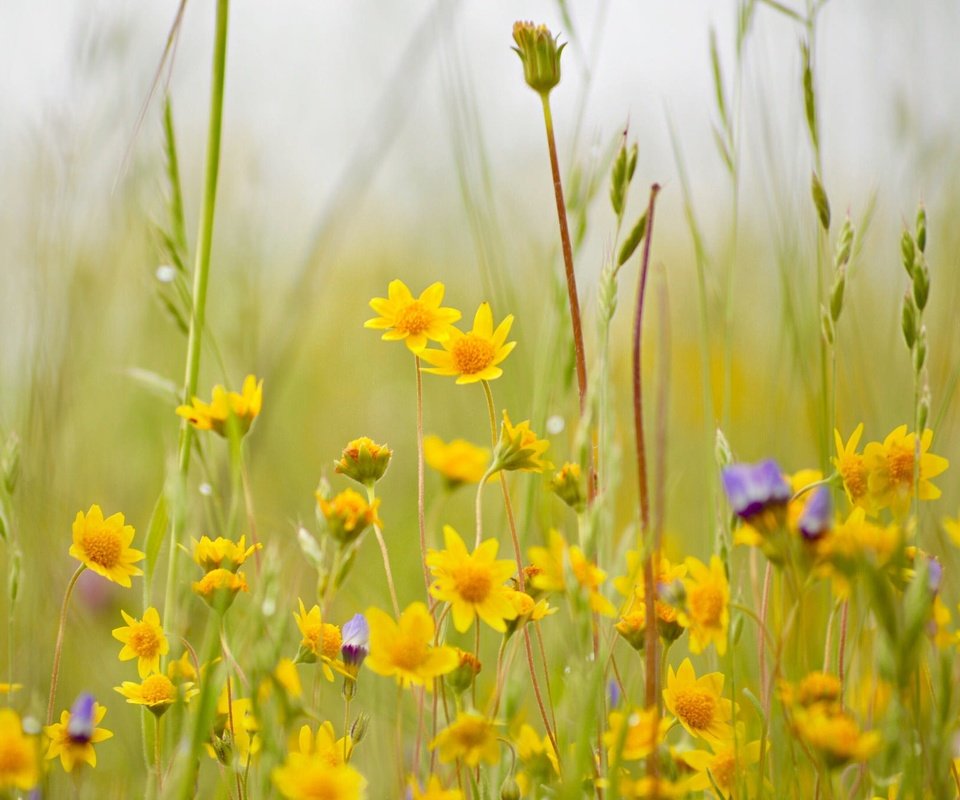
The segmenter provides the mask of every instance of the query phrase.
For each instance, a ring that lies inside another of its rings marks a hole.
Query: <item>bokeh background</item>
[[[799,24],[759,3],[738,56],[736,2],[510,2],[434,0],[258,3],[239,0],[231,6],[222,164],[207,320],[225,365],[205,351],[200,385],[238,384],[249,371],[265,378],[265,407],[248,444],[259,529],[283,564],[283,585],[274,620],[292,641],[295,596],[311,597],[314,577],[295,543],[296,526],[313,524],[313,490],[347,440],[362,434],[390,443],[397,455],[381,489],[387,534],[406,601],[420,597],[416,536],[414,373],[408,352],[363,329],[368,300],[398,276],[416,290],[441,279],[467,321],[479,301],[491,300],[497,318],[513,312],[518,346],[494,387],[498,402],[542,432],[549,418],[554,462],[571,458],[576,406],[552,192],[538,99],[524,84],[509,32],[517,17],[545,22],[569,42],[553,104],[572,218],[585,230],[577,255],[591,358],[597,352],[592,308],[597,278],[611,250],[615,223],[607,198],[608,161],[626,125],[640,150],[627,218],[637,218],[653,180],[662,184],[653,249],[657,287],[666,284],[670,345],[657,343],[661,305],[653,302],[646,365],[653,384],[669,353],[667,529],[674,550],[704,556],[714,540],[712,505],[705,498],[718,423],[741,459],[775,455],[788,471],[819,465],[816,426],[819,325],[815,277],[816,219],[808,191],[812,157],[803,116]],[[185,342],[159,300],[158,268],[165,266],[156,230],[166,215],[161,119],[164,88],[172,98],[191,243],[198,215],[207,113],[213,8],[200,0],[188,3],[170,72],[154,82],[177,3],[4,2],[0,15],[0,430],[20,438],[22,473],[11,518],[22,553],[21,594],[2,653],[42,706],[62,588],[73,567],[67,552],[73,515],[95,501],[143,530],[174,458],[178,426],[165,386],[182,384]],[[837,420],[844,434],[862,420],[875,440],[913,416],[912,372],[898,324],[905,282],[898,240],[922,199],[928,209],[932,298],[926,315],[936,451],[959,463],[957,402],[960,216],[960,7],[953,1],[832,0],[820,12],[815,42],[816,85],[822,130],[823,176],[836,222],[849,212],[858,234],[838,336]],[[101,748],[102,772],[117,775],[138,757],[137,721],[109,688],[130,677],[108,632],[139,598],[86,575],[68,633],[61,701],[86,687],[107,700],[109,727],[130,733]],[[480,389],[426,376],[426,432],[486,442],[486,414]],[[624,486],[630,486],[629,319],[636,264],[625,266],[612,346]],[[728,101],[735,110],[740,171],[737,195],[713,139],[717,116],[709,47],[714,29]],[[366,566],[347,583],[334,608],[338,618],[388,600],[372,540],[365,545]],[[550,525],[570,524],[558,502],[527,478],[517,482],[527,543],[540,543]],[[684,206],[683,172],[705,249],[711,376],[703,375],[693,239]],[[191,535],[242,533],[212,530],[196,468],[191,475]],[[471,528],[470,496],[443,499],[434,520]],[[924,513],[933,527],[960,502],[952,469],[939,480],[945,497]],[[636,512],[633,493],[623,490],[612,535],[629,537]],[[228,486],[226,462],[214,458],[212,484]],[[710,381],[716,420],[706,418],[703,381]],[[439,497],[440,481],[428,475],[428,494]]]

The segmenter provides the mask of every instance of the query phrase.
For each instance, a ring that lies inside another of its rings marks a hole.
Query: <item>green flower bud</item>
[[[371,486],[383,476],[389,464],[393,451],[385,445],[377,444],[367,437],[361,437],[348,443],[342,452],[341,459],[334,464],[336,472],[347,476],[366,486]]]
[[[554,38],[545,25],[536,26],[531,22],[518,21],[513,26],[513,36],[516,46],[512,48],[519,56],[523,64],[525,80],[530,87],[542,95],[546,95],[559,83],[561,75],[560,66],[560,57],[566,43],[558,45],[558,37]]]
[[[930,282],[929,272],[925,263],[920,259],[916,264],[913,273],[913,294],[918,310],[923,311],[929,298]]]
[[[912,350],[916,341],[917,331],[917,309],[913,298],[908,291],[904,296],[902,307],[901,320],[901,325],[904,339],[908,349]]]
[[[512,775],[507,777],[501,787],[500,794],[500,800],[520,800],[521,796],[520,788]]]
[[[927,222],[925,208],[922,204],[918,207],[916,222],[916,240],[917,246],[922,254],[925,250],[926,239],[927,231]]]
[[[567,462],[554,474],[548,487],[565,503],[578,513],[582,513],[586,506],[585,488],[582,481],[581,470],[579,464]]]

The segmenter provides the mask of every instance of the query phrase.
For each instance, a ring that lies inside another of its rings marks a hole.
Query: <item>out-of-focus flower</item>
[[[380,500],[376,497],[371,504],[357,492],[352,489],[346,489],[328,500],[318,490],[316,497],[320,511],[325,521],[326,532],[342,544],[348,544],[356,540],[359,535],[371,525],[383,526],[377,515]]]
[[[670,726],[670,720],[662,718],[658,713],[655,706],[648,709],[634,709],[628,713],[620,711],[611,711],[609,717],[609,729],[604,733],[603,741],[610,754],[609,758],[612,762],[619,747],[621,759],[629,761],[645,758],[655,751],[664,738]]]
[[[311,800],[316,797],[325,800],[361,800],[365,797],[366,779],[354,768],[347,763],[332,767],[322,755],[305,755],[298,753],[289,753],[283,764],[272,771],[271,779],[281,795],[289,800]]]
[[[686,558],[688,575],[683,581],[685,593],[685,603],[678,616],[678,622],[690,631],[689,649],[693,654],[701,653],[712,641],[721,657],[726,653],[729,622],[729,611],[730,591],[723,563],[718,556],[712,555],[709,567],[695,558]]]
[[[446,444],[439,436],[432,435],[424,438],[423,445],[425,463],[440,474],[451,488],[467,483],[480,483],[490,463],[490,450],[473,444],[463,439],[456,439]]]
[[[586,495],[579,464],[568,462],[561,467],[550,480],[549,487],[559,498],[577,513],[581,513],[586,508]]]
[[[447,763],[460,758],[470,767],[476,767],[482,760],[490,764],[497,764],[500,759],[500,747],[495,722],[474,711],[459,711],[454,722],[440,732],[430,744],[430,749],[438,749],[441,762]]]
[[[877,731],[863,732],[852,715],[842,711],[832,710],[821,704],[816,704],[809,708],[796,710],[793,716],[792,728],[796,735],[820,756],[828,767],[834,768],[842,766],[851,761],[866,761],[880,748],[881,736]]]
[[[143,575],[142,570],[132,565],[146,557],[143,552],[130,548],[135,532],[133,526],[124,524],[124,515],[119,512],[105,518],[99,506],[94,503],[86,514],[78,512],[72,526],[73,542],[68,553],[89,569],[122,586],[130,588],[132,576]]]
[[[237,542],[221,537],[214,540],[205,535],[198,541],[193,539],[193,551],[192,556],[195,562],[206,572],[222,568],[235,573],[247,558],[262,547],[262,543],[257,543],[247,548],[245,544],[245,536],[241,536]]]
[[[867,483],[869,492],[876,500],[878,507],[890,507],[894,515],[899,518],[906,516],[915,494],[922,500],[937,499],[941,494],[941,490],[929,481],[943,472],[949,467],[948,459],[928,452],[933,439],[933,430],[925,429],[919,441],[919,450],[917,450],[917,434],[907,433],[907,425],[901,425],[889,434],[882,444],[873,441],[864,448],[864,463],[868,471]],[[917,474],[916,494],[914,491],[915,470]],[[920,456],[918,465],[915,455],[918,451]]]
[[[785,507],[792,494],[791,488],[785,479],[776,461],[769,459],[755,464],[734,464],[722,470],[722,483],[729,502],[735,514],[752,525],[764,529],[772,529],[782,524]]]
[[[240,393],[229,391],[222,385],[216,385],[212,391],[212,398],[209,404],[194,397],[191,405],[180,405],[175,412],[199,430],[212,430],[222,436],[227,436],[229,429],[228,424],[231,418],[235,420],[240,435],[246,434],[262,409],[263,381],[258,381],[253,374],[246,376]]]
[[[760,751],[759,740],[736,745],[732,742],[710,743],[712,752],[704,750],[689,751],[681,754],[680,759],[697,773],[686,782],[686,789],[691,792],[696,791],[709,791],[716,797],[714,785],[721,791],[724,798],[733,797],[738,784],[749,767],[759,761]]]
[[[59,756],[62,767],[67,772],[71,772],[78,763],[85,763],[96,768],[97,757],[94,745],[111,738],[114,734],[108,730],[97,727],[104,717],[107,709],[97,703],[91,694],[84,693],[78,696],[70,710],[61,712],[60,722],[43,727],[44,734],[48,741],[46,759],[52,759]]]
[[[0,760],[0,789],[14,788],[26,791],[32,788],[37,782],[39,773],[37,762],[37,748],[35,737],[24,733],[22,721],[17,713],[9,708],[0,708],[0,751],[4,755]]]
[[[510,314],[494,329],[491,309],[488,303],[482,303],[476,313],[471,331],[465,334],[455,328],[451,329],[449,338],[441,342],[443,350],[426,349],[421,352],[419,357],[433,366],[422,371],[445,376],[456,376],[458,385],[496,379],[502,375],[502,370],[498,365],[508,356],[515,346],[515,342],[505,342],[514,318]]]
[[[458,695],[462,695],[465,691],[471,687],[477,676],[482,671],[482,664],[474,654],[459,648],[455,648],[458,659],[457,667],[448,674],[444,680],[450,689]]]
[[[213,609],[223,612],[231,605],[237,593],[249,591],[245,576],[239,572],[235,573],[227,569],[220,568],[209,571],[200,580],[192,584],[193,591],[199,596]]]
[[[435,775],[431,775],[428,784],[421,791],[420,784],[415,780],[411,780],[410,788],[412,800],[463,800],[464,796],[462,792],[458,789],[444,789],[440,779]]]
[[[798,528],[803,538],[809,541],[818,539],[829,531],[833,520],[833,507],[829,488],[824,485],[814,489],[798,520]]]
[[[393,452],[388,446],[375,443],[370,437],[361,437],[349,442],[343,450],[339,461],[334,462],[336,472],[345,475],[366,486],[371,486],[383,477],[392,457]]]
[[[378,316],[365,322],[363,327],[385,331],[381,338],[388,341],[403,341],[411,352],[419,356],[424,350],[428,341],[444,342],[451,336],[452,325],[462,317],[458,309],[441,307],[445,288],[441,282],[435,282],[425,289],[418,298],[414,298],[410,289],[399,279],[389,282],[387,298],[373,298],[369,305]]]
[[[549,736],[539,736],[531,725],[523,722],[514,740],[517,756],[523,769],[516,771],[516,780],[522,796],[526,796],[532,786],[545,784],[559,774],[559,765],[554,748]]]
[[[542,458],[543,454],[549,447],[549,441],[537,437],[536,433],[531,430],[529,420],[525,420],[515,425],[511,422],[508,412],[504,410],[500,436],[493,456],[494,468],[509,471],[521,470],[519,471],[540,472],[552,468],[552,464]]]

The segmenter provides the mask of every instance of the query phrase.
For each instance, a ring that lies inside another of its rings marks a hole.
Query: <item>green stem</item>
[[[395,615],[399,621],[400,613],[401,613],[392,572],[387,545],[380,527],[376,522],[373,526],[374,533],[378,543],[384,565],[388,587]],[[375,498],[375,492],[373,484],[367,486],[367,491],[368,503],[372,508]]]
[[[229,0],[217,0],[215,43],[214,50],[204,192],[201,211],[192,295],[193,301],[188,340],[184,387],[184,402],[189,404],[196,392],[199,374],[211,254],[219,165],[222,123]],[[185,513],[182,505],[173,516],[163,618],[174,631],[175,604],[179,567],[178,545],[183,531]],[[186,480],[189,469],[193,431],[192,427],[185,419],[181,424],[178,452],[178,468],[181,498],[186,496]]]
[[[71,578],[66,588],[61,608],[51,676],[51,681],[46,720],[47,725],[52,724],[55,704],[63,642],[65,631],[66,618],[69,601],[75,586],[82,572],[87,568],[81,563]]]

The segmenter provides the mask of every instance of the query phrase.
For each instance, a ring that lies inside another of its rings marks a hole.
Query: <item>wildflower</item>
[[[953,543],[958,547],[960,547],[960,516],[955,518],[945,517],[942,520],[942,525],[944,530],[950,537]]]
[[[682,753],[679,758],[697,773],[686,784],[687,791],[705,791],[719,789],[722,793],[721,797],[732,797],[739,781],[749,766],[758,763],[760,754],[760,741],[752,741],[735,747],[733,742],[709,743],[712,751],[696,750]]]
[[[180,658],[168,662],[166,672],[169,678],[175,682],[180,682],[189,681],[195,683],[199,681],[199,675],[197,670],[191,660],[189,651],[184,651]]]
[[[829,534],[816,541],[815,553],[818,563],[818,569],[832,577],[834,593],[841,598],[850,596],[850,579],[857,574],[864,562],[875,569],[884,567],[894,558],[901,546],[903,533],[897,525],[881,526],[866,519],[863,507],[855,507],[846,520],[836,525]]]
[[[627,573],[614,579],[614,587],[621,594],[632,599],[631,603],[616,626],[617,630],[635,649],[642,650],[645,644],[645,622],[646,612],[644,579],[642,557],[636,550],[630,550],[626,553]],[[671,587],[677,587],[682,593],[683,587],[681,580],[687,575],[687,565],[673,563],[660,552],[654,554],[653,570],[658,590],[655,606],[658,633],[665,642],[674,642],[683,632],[677,608],[673,603],[664,599],[670,592]]]
[[[689,650],[695,654],[701,653],[712,641],[715,645],[718,655],[725,655],[729,622],[729,609],[730,591],[723,563],[718,556],[712,555],[709,567],[693,557],[685,559],[689,577],[683,581],[686,600],[683,610],[678,615],[678,622],[688,629],[690,634]]]
[[[140,684],[124,680],[120,687],[114,687],[116,691],[126,698],[128,703],[142,705],[158,717],[163,715],[171,705],[181,699],[186,704],[198,691],[191,682],[183,682],[177,685],[165,674],[153,674],[144,679]]]
[[[952,615],[949,609],[938,594],[933,601],[930,620],[927,625],[927,629],[933,640],[935,646],[941,651],[958,642],[958,634],[950,630]]]
[[[461,695],[471,686],[482,669],[482,664],[473,653],[454,647],[458,660],[457,666],[445,678],[446,683],[456,694]]]
[[[513,315],[508,315],[494,330],[491,308],[485,301],[478,308],[471,331],[465,334],[455,328],[451,328],[449,338],[441,342],[443,350],[424,350],[419,356],[433,367],[423,370],[437,375],[456,376],[458,385],[496,379],[502,375],[502,370],[498,365],[508,356],[515,346],[515,342],[505,342],[513,321]]]
[[[464,483],[479,483],[486,473],[490,460],[490,449],[480,447],[462,439],[456,439],[446,444],[439,436],[432,435],[424,438],[423,442],[424,458],[427,465],[439,473],[445,480],[449,488],[454,488]]]
[[[10,708],[0,708],[0,789],[16,788],[22,790],[29,790],[38,782],[38,770],[34,737],[25,734],[18,714]]]
[[[499,545],[497,539],[489,539],[482,542],[472,554],[468,553],[461,537],[451,526],[444,526],[444,536],[446,549],[442,551],[430,550],[426,558],[426,563],[436,579],[430,588],[431,594],[439,600],[450,603],[454,625],[461,633],[468,630],[477,616],[497,631],[506,632],[505,621],[516,618],[516,610],[510,601],[509,590],[503,583],[514,571],[513,561],[495,559]]]
[[[855,429],[845,445],[838,430],[834,430],[837,455],[833,462],[842,480],[843,486],[849,500],[852,504],[859,506],[869,513],[873,513],[875,504],[871,495],[868,490],[868,471],[865,465],[863,455],[859,454],[857,450],[864,428],[862,421]]]
[[[804,676],[796,686],[786,681],[781,682],[778,691],[781,699],[786,707],[810,708],[816,705],[822,705],[831,709],[840,710],[841,683],[838,677],[825,672],[815,671]]]
[[[68,553],[80,561],[84,566],[106,578],[127,588],[131,586],[131,576],[142,575],[142,570],[132,565],[146,557],[143,552],[130,548],[135,532],[133,526],[124,524],[124,515],[118,512],[105,519],[99,506],[94,503],[86,514],[78,512],[72,526],[73,542]]]
[[[722,697],[724,676],[718,672],[707,674],[697,679],[690,659],[685,659],[675,673],[672,666],[668,670],[667,686],[663,693],[664,700],[668,709],[691,735],[715,742],[722,742],[732,737],[733,731],[730,721],[734,710],[731,701]]]
[[[735,514],[749,523],[754,524],[768,518],[765,528],[774,528],[782,523],[784,509],[792,494],[790,486],[785,480],[779,467],[774,460],[770,459],[754,464],[733,464],[722,471],[722,481],[724,490]]]
[[[676,783],[665,778],[648,776],[644,776],[636,780],[628,777],[621,777],[619,785],[619,796],[625,800],[646,800],[654,798],[658,800],[667,800],[686,796],[687,790],[685,782]]]
[[[335,461],[335,471],[348,477],[366,486],[371,486],[383,477],[388,466],[393,453],[389,447],[375,443],[369,437],[361,437],[349,442],[343,450],[339,461]]]
[[[352,543],[370,525],[383,526],[376,513],[380,503],[379,497],[369,504],[358,492],[347,488],[328,501],[319,490],[316,497],[320,511],[325,520],[327,533],[342,544]]]
[[[494,454],[494,468],[509,471],[518,470],[532,472],[540,472],[552,468],[552,464],[541,457],[550,444],[546,439],[538,439],[536,434],[531,430],[529,420],[513,425],[506,410],[504,410],[500,436]]]
[[[515,619],[509,622],[507,628],[507,634],[511,635],[524,623],[528,621],[538,622],[547,616],[556,613],[557,609],[551,608],[547,599],[536,600],[528,593],[517,590],[510,590],[509,596],[517,615]]]
[[[565,588],[564,569],[564,562],[567,545],[562,535],[556,529],[550,529],[548,536],[548,547],[536,546],[529,548],[529,554],[533,564],[533,572],[529,574],[528,582],[535,590],[546,592],[563,592]]]
[[[531,22],[517,21],[513,28],[513,38],[516,44],[512,49],[518,54],[523,64],[525,82],[540,95],[547,95],[560,81],[560,57],[566,44],[558,44],[558,37],[554,38],[545,25],[535,25]]]
[[[326,721],[318,727],[315,734],[309,725],[303,725],[300,729],[296,740],[290,748],[291,753],[298,753],[304,756],[312,756],[324,761],[331,767],[336,767],[345,763],[345,752],[347,759],[351,755],[354,743],[349,735],[337,740],[335,734],[332,722]]]
[[[121,614],[127,626],[114,629],[111,635],[124,645],[119,654],[119,660],[124,661],[138,658],[138,671],[140,678],[144,678],[152,672],[158,672],[160,668],[160,657],[169,653],[169,645],[161,627],[159,614],[156,608],[150,607],[144,612],[143,619],[138,621],[121,609]]]
[[[322,662],[324,674],[329,681],[333,681],[333,674],[328,665],[332,661],[338,656],[343,642],[341,631],[336,625],[323,622],[319,605],[314,605],[308,613],[303,602],[299,598],[299,614],[294,613],[294,618],[302,636],[297,661],[305,663],[315,663],[319,658]]]
[[[289,753],[283,764],[272,771],[271,777],[275,786],[283,797],[292,800],[360,800],[365,797],[366,780],[358,771],[348,764],[330,766],[322,756],[314,755],[305,756],[299,753]]]
[[[582,513],[586,506],[586,497],[583,484],[580,465],[575,463],[567,462],[554,474],[548,486],[561,500],[578,513]]]
[[[206,572],[222,568],[235,573],[249,556],[263,547],[259,542],[247,548],[245,544],[245,536],[241,536],[237,542],[222,537],[212,540],[204,534],[199,541],[193,539],[193,560]]]
[[[114,734],[108,730],[97,727],[104,717],[106,709],[94,700],[92,695],[85,693],[78,696],[70,710],[61,712],[60,722],[45,726],[43,730],[49,742],[46,754],[47,760],[59,756],[63,769],[70,773],[78,763],[87,763],[92,767],[96,767],[97,759],[94,745],[111,738]]]
[[[496,723],[474,711],[459,711],[454,722],[440,732],[430,744],[430,749],[439,749],[440,760],[445,763],[461,758],[468,766],[477,767],[482,760],[490,764],[497,764],[500,759],[500,749],[496,729]]]
[[[412,800],[464,800],[464,794],[458,789],[444,790],[439,778],[435,775],[431,775],[427,786],[421,790],[419,784],[416,780],[411,780],[410,784],[410,788],[412,795]]]
[[[222,436],[227,436],[229,431],[228,422],[232,419],[236,421],[240,435],[246,434],[262,409],[262,397],[263,381],[258,381],[253,374],[246,376],[240,393],[229,391],[222,385],[215,385],[212,391],[212,398],[209,404],[193,396],[191,405],[180,405],[175,412],[199,430],[212,430]]]
[[[413,602],[401,614],[397,623],[389,615],[377,608],[370,608],[366,613],[370,626],[370,653],[367,663],[371,670],[383,676],[395,676],[399,686],[424,685],[429,689],[433,679],[450,672],[458,666],[459,660],[455,648],[444,645],[433,647],[435,624],[423,602]]]
[[[277,682],[289,698],[298,698],[303,694],[302,686],[295,663],[290,658],[281,658],[278,663],[273,673],[273,679]]]
[[[832,502],[829,488],[825,486],[820,486],[813,491],[798,520],[797,526],[804,539],[808,541],[814,540],[819,538],[829,531],[833,519]]]
[[[229,680],[224,686],[217,703],[217,721],[212,744],[207,744],[208,755],[229,766],[235,755],[241,768],[246,768],[253,756],[259,753],[262,743],[258,734],[259,724],[253,713],[252,701],[248,698],[232,696]]]
[[[801,709],[795,713],[793,721],[793,730],[804,742],[821,756],[828,767],[839,767],[851,761],[866,761],[878,750],[881,740],[880,734],[875,731],[864,733],[850,714],[842,711],[830,710],[819,704],[807,709]]]
[[[235,573],[227,569],[219,568],[207,572],[201,580],[192,584],[193,591],[201,597],[211,608],[223,612],[231,605],[237,593],[241,591],[248,593],[249,589],[243,573]]]
[[[868,471],[867,483],[869,492],[876,500],[879,507],[890,507],[897,518],[905,516],[914,497],[914,472],[918,472],[916,494],[921,500],[936,499],[941,495],[941,490],[929,481],[945,471],[949,465],[947,459],[928,452],[933,439],[933,430],[924,429],[917,451],[917,437],[915,433],[907,434],[907,425],[901,425],[889,434],[882,444],[873,441],[867,445],[864,452],[864,463]],[[916,451],[920,456],[918,466],[915,459]]]
[[[526,796],[532,786],[548,783],[553,777],[559,775],[559,766],[554,748],[549,736],[540,737],[531,725],[523,722],[515,739],[515,748],[517,756],[522,765],[522,769],[516,772],[516,780],[522,796]]]
[[[18,691],[23,688],[23,684],[17,683],[0,682],[0,694],[8,694],[13,692]]]
[[[381,339],[389,341],[404,341],[409,350],[419,356],[424,350],[428,341],[446,342],[451,334],[453,324],[461,318],[461,312],[453,308],[440,307],[446,289],[442,283],[436,282],[427,287],[418,298],[414,299],[408,287],[400,280],[392,280],[388,286],[388,298],[373,298],[368,305],[379,315],[365,322],[363,327],[386,330]]]
[[[344,663],[348,670],[353,672],[354,677],[367,656],[369,652],[370,642],[370,630],[366,618],[361,614],[356,614],[343,626],[341,652]]]
[[[591,610],[599,614],[612,617],[617,613],[612,604],[602,593],[600,589],[606,578],[606,573],[586,557],[579,546],[570,546],[567,551],[573,576],[581,588],[586,591]]]
[[[670,721],[662,718],[658,713],[655,706],[648,709],[634,709],[628,714],[621,711],[612,711],[609,716],[609,729],[604,733],[603,740],[610,754],[609,758],[612,763],[619,748],[620,758],[627,761],[638,760],[647,757],[657,749],[670,726]]]

